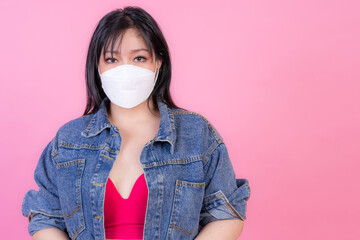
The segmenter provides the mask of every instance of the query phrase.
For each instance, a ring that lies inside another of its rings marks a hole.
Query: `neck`
[[[132,108],[125,108],[118,106],[111,102],[110,103],[110,108],[108,113],[108,117],[111,124],[116,126],[120,130],[122,129],[130,131],[132,129],[141,125],[147,124],[152,121],[156,118],[160,118],[160,112],[155,110],[154,104],[152,99],[150,99],[149,102],[150,110],[147,106],[147,101],[144,102]],[[152,112],[150,112],[151,108]]]

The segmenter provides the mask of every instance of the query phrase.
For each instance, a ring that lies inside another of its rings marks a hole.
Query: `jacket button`
[[[103,187],[105,185],[102,183],[93,183],[93,185],[99,187]]]

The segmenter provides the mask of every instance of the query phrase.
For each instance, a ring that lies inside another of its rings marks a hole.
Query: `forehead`
[[[111,50],[116,51],[129,51],[135,48],[140,48],[149,50],[147,45],[140,31],[136,29],[132,28],[130,28],[121,32],[109,37],[109,38],[106,44],[105,43],[105,48],[106,52],[111,52]]]

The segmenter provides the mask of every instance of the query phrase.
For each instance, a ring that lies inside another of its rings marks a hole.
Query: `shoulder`
[[[175,108],[171,110],[173,115],[176,128],[178,134],[183,134],[190,135],[195,138],[197,137],[206,138],[211,141],[215,141],[219,144],[223,142],[223,139],[220,134],[215,127],[204,115],[194,111]]]
[[[72,119],[60,126],[56,134],[57,141],[62,140],[82,138],[81,134],[88,126],[93,117],[94,114],[88,114],[90,115],[81,116],[74,119]]]

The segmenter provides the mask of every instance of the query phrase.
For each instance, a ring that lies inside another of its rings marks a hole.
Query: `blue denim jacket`
[[[166,239],[193,239],[207,223],[220,219],[246,219],[246,205],[250,195],[248,179],[236,179],[233,167],[223,140],[215,128],[200,114],[179,109],[171,109],[158,99],[157,101],[161,116],[159,130],[155,138],[147,143],[142,150],[140,159],[148,189],[148,199],[143,236],[145,240]],[[30,190],[25,194],[22,205],[22,214],[29,219],[28,231],[30,235],[43,228],[56,227],[66,232],[70,238],[80,240],[105,239],[103,205],[108,176],[121,145],[121,137],[117,128],[109,122],[107,112],[109,105],[109,98],[104,98],[98,112],[71,120],[60,127],[55,136],[47,145],[41,155],[34,173],[34,179],[40,190]]]

